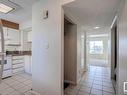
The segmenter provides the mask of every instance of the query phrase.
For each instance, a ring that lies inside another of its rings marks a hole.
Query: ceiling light
[[[81,38],[84,38],[84,35],[82,35]]]
[[[101,27],[94,27],[94,29],[99,29]]]
[[[96,35],[90,35],[87,37],[93,37],[91,38],[96,37],[108,37],[110,35],[106,34],[98,34]]]
[[[0,12],[5,13],[5,14],[13,10],[15,8],[12,8],[2,3],[0,3]]]

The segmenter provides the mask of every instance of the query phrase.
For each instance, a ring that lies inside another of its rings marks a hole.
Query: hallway
[[[91,66],[104,67],[108,67],[109,66],[108,61],[99,59],[90,59],[89,62],[90,60],[89,65]]]
[[[88,71],[89,72],[85,73],[80,82],[77,86],[70,86],[65,90],[65,94],[63,95],[115,95],[114,89],[112,83],[111,84],[110,73],[110,69],[105,67],[90,66]]]

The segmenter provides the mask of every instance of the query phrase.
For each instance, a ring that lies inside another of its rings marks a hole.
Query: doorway
[[[117,64],[118,60],[117,62],[118,52],[117,53],[118,47],[117,49],[118,45],[117,42],[118,44],[118,36],[117,32],[118,34],[117,27],[117,17],[116,19],[115,17],[114,22],[111,29],[111,76],[113,83],[113,85],[116,91],[117,74],[117,69],[118,65],[117,67],[118,62]]]
[[[64,89],[68,87],[68,86],[72,84],[75,85],[77,81],[77,25],[73,23],[67,19],[65,17],[64,22]]]
[[[87,64],[90,66],[96,66],[103,67],[107,67],[109,66],[108,59],[108,48],[109,34],[107,33],[97,33],[95,34],[91,33],[87,33],[87,41],[86,39],[87,45],[87,51],[86,49],[87,53]]]

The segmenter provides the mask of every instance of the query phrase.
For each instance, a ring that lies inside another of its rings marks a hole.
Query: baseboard
[[[83,77],[80,77],[77,82],[77,83],[81,83],[80,82],[82,78]]]
[[[76,83],[72,81],[66,80],[63,81],[66,83],[67,83],[71,84],[76,85]]]

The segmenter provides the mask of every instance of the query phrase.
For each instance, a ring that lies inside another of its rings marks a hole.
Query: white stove
[[[11,57],[6,57],[5,59],[3,72],[2,78],[4,78],[12,76],[12,61]],[[0,59],[0,63],[1,65],[1,61]]]

